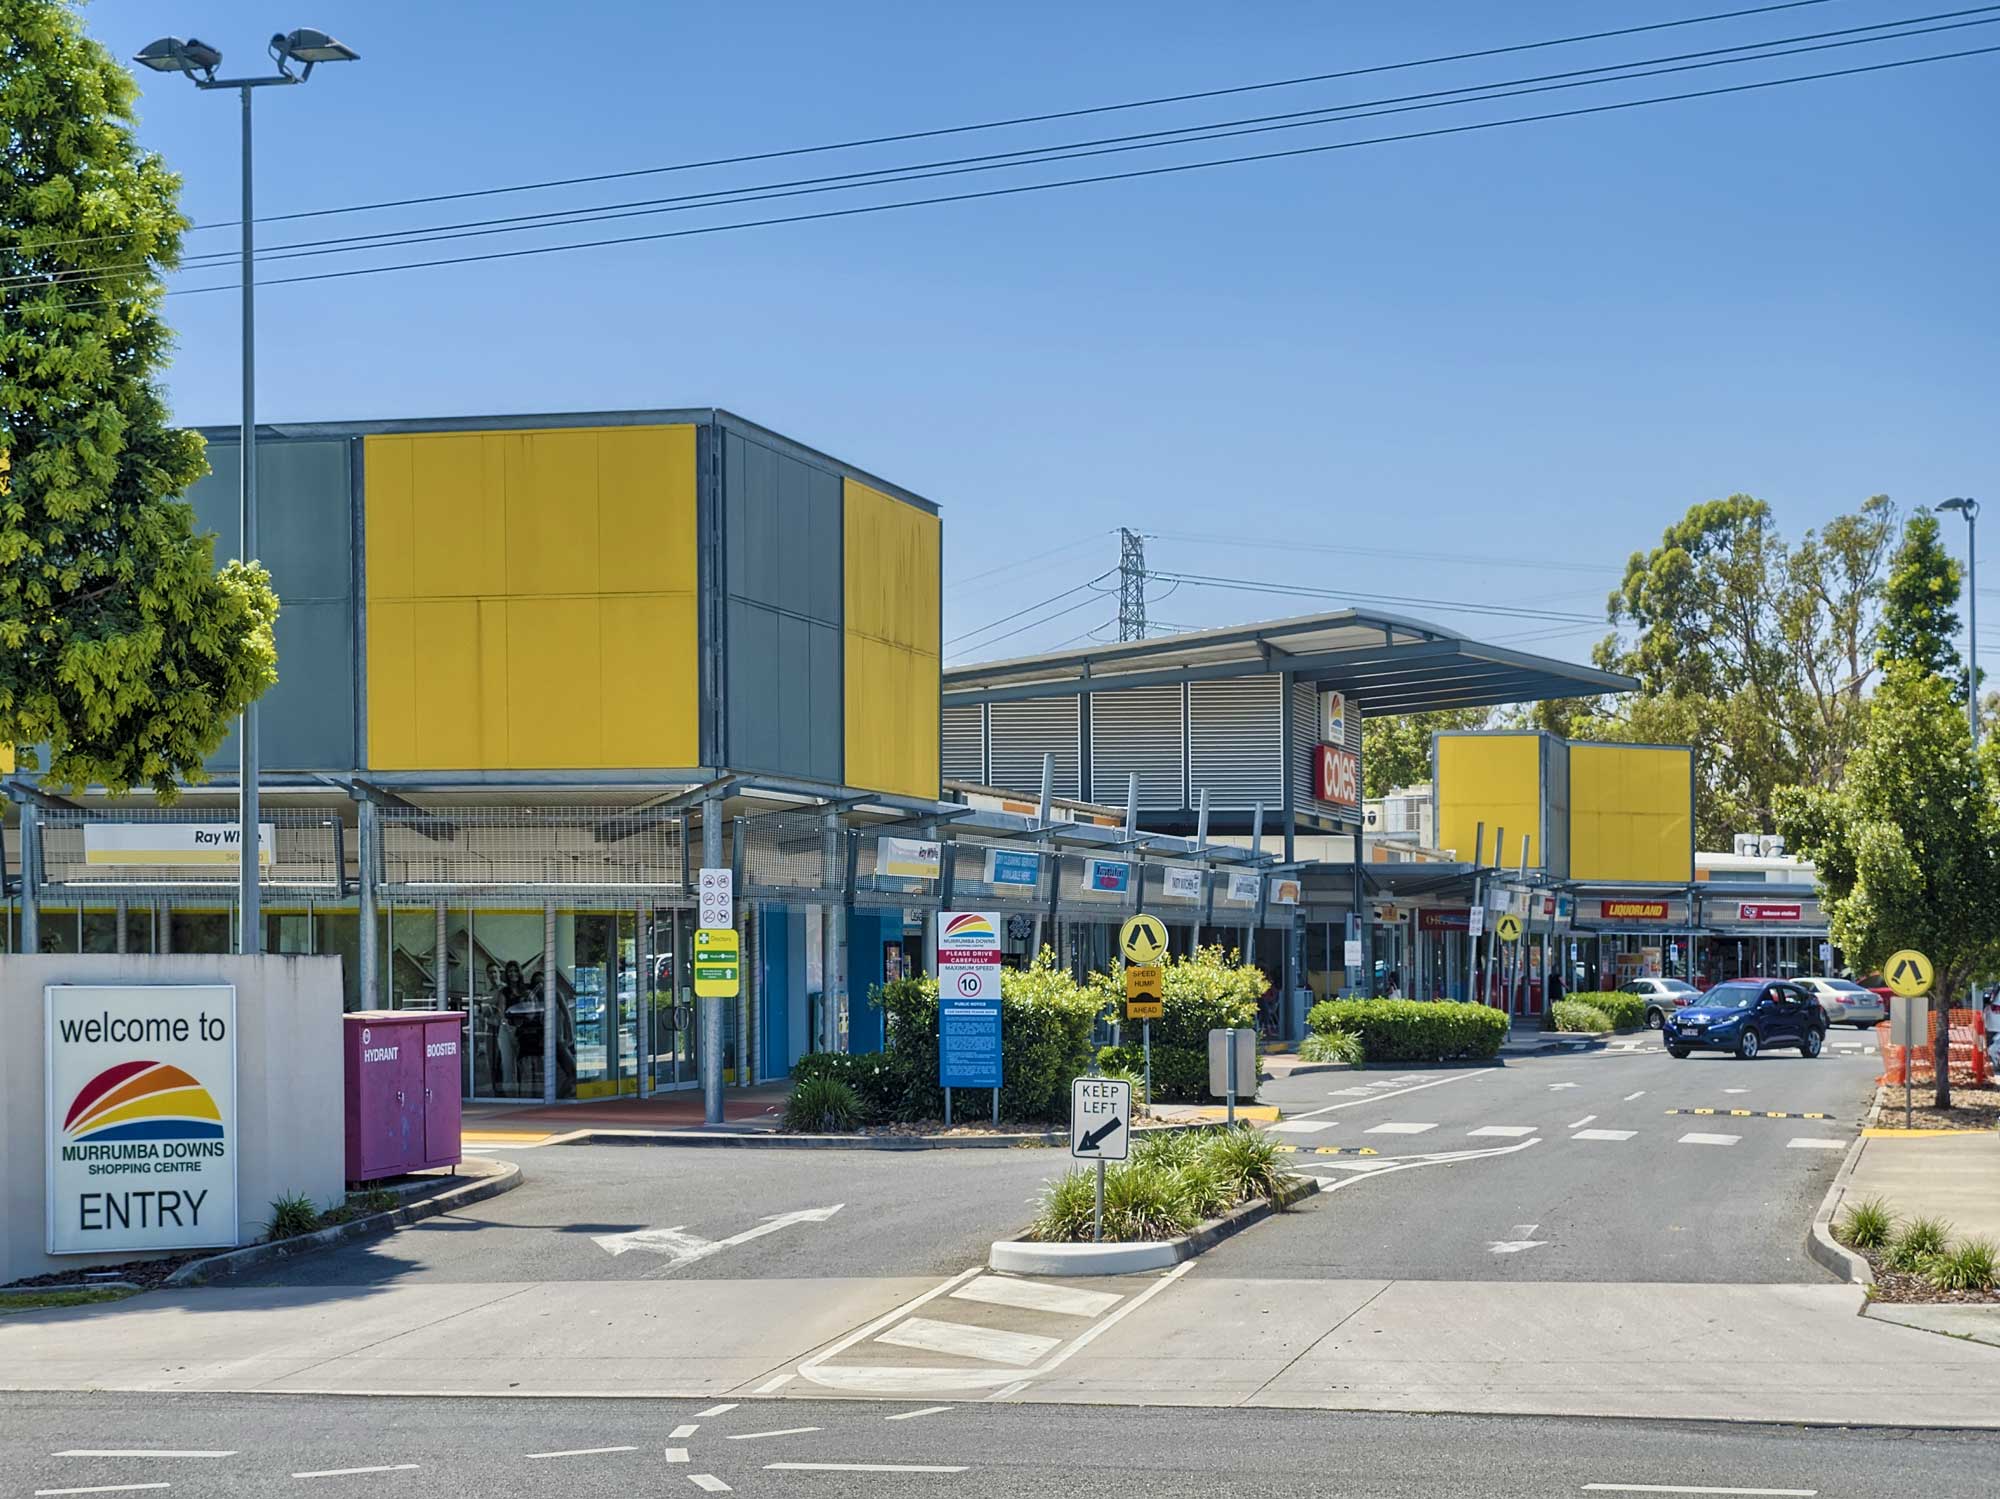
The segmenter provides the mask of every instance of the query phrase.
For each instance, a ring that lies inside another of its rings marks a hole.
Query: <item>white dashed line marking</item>
[[[967,1465],[872,1464],[864,1463],[796,1463],[772,1463],[765,1465],[767,1471],[795,1471],[950,1474],[968,1471]]]
[[[578,1456],[611,1454],[629,1452],[638,1450],[635,1446],[610,1446],[586,1449],[570,1449],[540,1452],[525,1454],[524,1458],[532,1460],[563,1458]]]
[[[1369,1129],[1365,1133],[1376,1134],[1386,1134],[1409,1135],[1419,1134],[1437,1128],[1436,1123],[1406,1122],[1385,1122]]]
[[[153,1449],[68,1449],[51,1454],[56,1457],[118,1458],[181,1458],[218,1459],[237,1455],[237,1450]]]
[[[706,1492],[731,1492],[730,1486],[714,1474],[689,1474],[690,1481]]]
[[[1728,1146],[1739,1142],[1740,1135],[1692,1132],[1682,1136],[1678,1143],[1711,1146]]]
[[[291,1476],[295,1479],[308,1479],[339,1476],[351,1476],[378,1473],[415,1470],[419,1465],[412,1463],[391,1465],[377,1465],[331,1470],[313,1470],[294,1472]]]
[[[669,1440],[683,1440],[693,1435],[698,1429],[698,1423],[689,1422],[678,1425],[669,1433]]]
[[[1585,1492],[1651,1493],[1750,1496],[1769,1496],[1773,1499],[1811,1499],[1819,1493],[1816,1489],[1792,1489],[1646,1484],[1617,1484],[1594,1483],[1581,1486]]]
[[[1644,1096],[1646,1090],[1639,1090],[1627,1095],[1622,1101],[1633,1101]]]
[[[1576,1140],[1617,1141],[1630,1140],[1637,1132],[1628,1130],[1586,1129],[1578,1132],[1569,1138]]]
[[[1277,1122],[1266,1127],[1268,1133],[1312,1134],[1335,1128],[1337,1122],[1309,1120],[1287,1121]]]
[[[914,1410],[896,1413],[885,1416],[884,1420],[899,1421],[913,1419],[930,1414],[946,1412],[953,1407],[947,1405],[935,1405]]]
[[[737,1403],[732,1402],[714,1405],[696,1413],[697,1420],[722,1415],[737,1408]]]
[[[1583,1116],[1578,1120],[1573,1122],[1567,1127],[1571,1129],[1577,1129],[1590,1124],[1598,1117],[1594,1114]]]
[[[803,1427],[776,1429],[758,1432],[730,1434],[725,1439],[733,1441],[753,1440],[817,1432],[823,1428],[815,1426],[801,1426]]]
[[[169,1483],[163,1481],[139,1483],[35,1490],[35,1495],[40,1499],[45,1496],[73,1495],[107,1493],[162,1489],[170,1487]]]
[[[1383,1093],[1360,1090],[1370,1096],[1350,1098],[1347,1102],[1329,1105],[1293,1116],[1296,1119],[1308,1119],[1325,1113],[1373,1102],[1428,1088],[1496,1074],[1499,1068],[1463,1072],[1414,1084],[1391,1093]],[[1356,1090],[1339,1090],[1343,1093]],[[1339,1092],[1328,1096],[1340,1096]]]
[[[663,1449],[663,1460],[670,1464],[684,1464],[690,1461],[689,1452],[686,1447],[676,1446],[670,1446]]]
[[[1837,1139],[1832,1139],[1805,1137],[1795,1137],[1787,1142],[1787,1149],[1810,1149],[1845,1150],[1849,1142]]]
[[[1487,1125],[1467,1130],[1468,1137],[1492,1137],[1521,1138],[1533,1133],[1533,1126]]]

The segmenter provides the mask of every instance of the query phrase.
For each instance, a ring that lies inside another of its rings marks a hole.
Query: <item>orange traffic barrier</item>
[[[1992,1079],[1981,1011],[1954,1008],[1949,1013],[1949,1071],[1952,1082],[1970,1085],[1983,1085]],[[1902,1085],[1908,1068],[1911,1081],[1934,1078],[1934,1046],[1928,1045],[1913,1049],[1895,1044],[1891,1038],[1891,1025],[1887,1022],[1876,1025],[1877,1049],[1885,1064],[1877,1083],[1885,1085]]]

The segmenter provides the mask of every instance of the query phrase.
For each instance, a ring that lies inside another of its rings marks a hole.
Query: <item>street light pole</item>
[[[1978,500],[1970,497],[1954,497],[1935,507],[1940,512],[1955,511],[1961,513],[1968,527],[1967,579],[1968,621],[1967,664],[1969,726],[1972,746],[1976,753],[1980,742],[1979,699],[1979,679],[1977,667],[1977,630],[1976,521],[1980,508]]]
[[[214,74],[222,59],[221,51],[197,39],[161,38],[143,47],[134,60],[157,71],[182,73],[201,90],[235,89],[240,96],[241,156],[240,290],[241,298],[240,559],[248,564],[259,557],[255,403],[255,338],[253,90],[260,87],[297,85],[308,80],[317,63],[356,60],[359,55],[327,34],[309,27],[271,37],[268,49],[278,69],[274,75],[219,80]],[[254,698],[245,706],[239,722],[239,910],[237,952],[247,956],[263,952],[261,909],[259,704]],[[293,74],[290,63],[302,63],[302,72]]]

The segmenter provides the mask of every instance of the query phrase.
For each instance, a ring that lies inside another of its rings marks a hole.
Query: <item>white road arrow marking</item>
[[[701,1259],[799,1223],[826,1222],[843,1208],[843,1203],[825,1207],[799,1210],[767,1217],[757,1226],[719,1241],[708,1240],[688,1233],[680,1226],[639,1230],[625,1233],[593,1236],[593,1241],[615,1257],[636,1250],[665,1255],[671,1259],[670,1269]]]
[[[1514,1236],[1511,1240],[1489,1242],[1489,1251],[1494,1254],[1507,1254],[1518,1253],[1533,1247],[1540,1247],[1548,1241],[1535,1240],[1531,1237],[1539,1225],[1535,1223],[1513,1224],[1511,1231]]]

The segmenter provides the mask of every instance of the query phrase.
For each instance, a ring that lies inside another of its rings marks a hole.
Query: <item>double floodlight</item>
[[[1979,511],[1979,502],[1975,499],[1967,497],[1954,497],[1933,507],[1940,512],[1963,512],[1969,520],[1976,518]]]
[[[315,65],[322,63],[358,60],[359,54],[323,31],[313,28],[300,28],[272,36],[267,48],[278,69],[278,80],[297,82],[309,77]],[[156,71],[185,73],[201,87],[217,84],[215,74],[223,59],[220,50],[195,38],[162,37],[138,51],[134,60]],[[303,64],[303,73],[293,75],[291,63]]]

